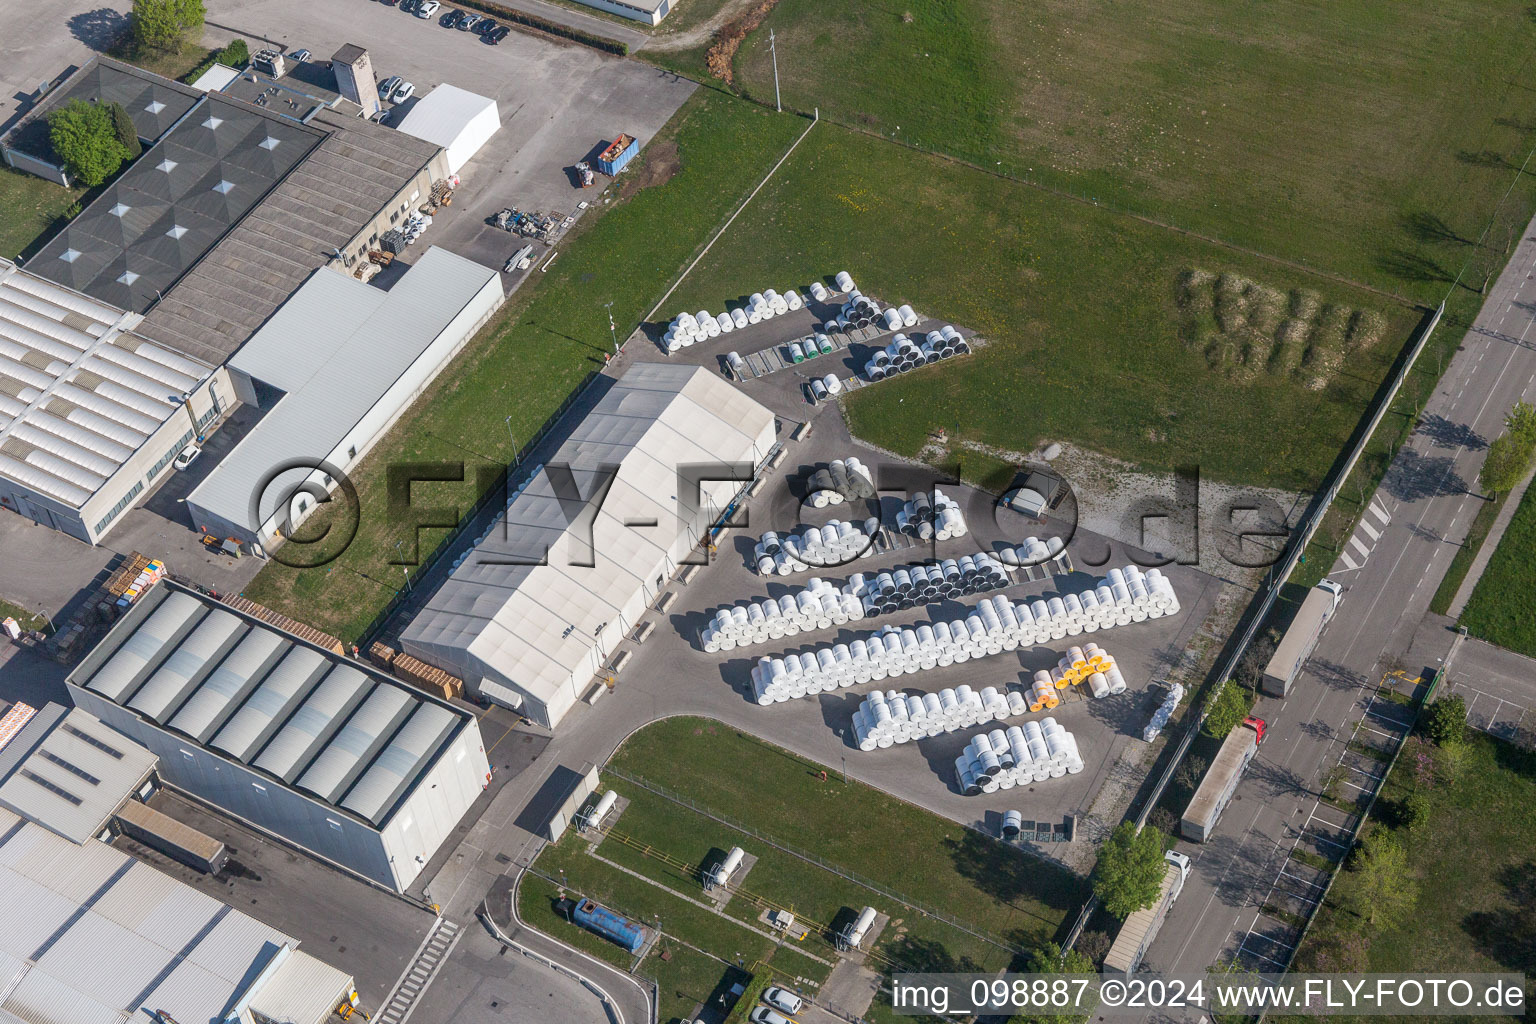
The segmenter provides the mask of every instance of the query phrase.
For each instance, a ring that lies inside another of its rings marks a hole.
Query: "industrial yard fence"
[[[828,862],[816,855],[789,846],[749,826],[730,819],[686,797],[609,765],[604,767],[603,771],[760,841],[783,852],[819,867],[926,916],[940,921],[1011,954],[1026,954],[1027,950],[982,934],[950,915],[926,906],[842,867]]]
[[[1442,300],[1400,365],[1389,386],[1374,410],[1368,425],[1360,434],[1347,460],[1340,468],[1300,529],[1293,537],[1286,557],[1279,566],[1271,566],[1262,584],[1259,599],[1253,606],[1239,639],[1230,649],[1227,656],[1208,678],[1220,681],[1231,677],[1289,578],[1300,563],[1308,545],[1392,404],[1444,313],[1445,304]],[[1203,707],[1189,722],[1157,783],[1145,799],[1134,821],[1138,831],[1145,826],[1149,816],[1160,800],[1203,723],[1205,715]],[[1064,949],[1072,948],[1097,905],[1097,899],[1090,895],[1063,944]]]

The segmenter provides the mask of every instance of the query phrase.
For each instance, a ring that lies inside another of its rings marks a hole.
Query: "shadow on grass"
[[[1536,969],[1536,861],[1528,860],[1522,865],[1506,867],[1497,878],[1510,905],[1493,911],[1481,911],[1468,915],[1463,922],[1463,930],[1481,952],[1509,970],[1530,973]]]

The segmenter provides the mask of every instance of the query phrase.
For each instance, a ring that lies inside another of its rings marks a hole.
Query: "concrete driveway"
[[[34,0],[28,3],[0,5],[0,130],[4,130],[29,109],[40,85],[75,67],[84,65],[93,55],[111,42],[127,25],[128,0],[105,3],[91,3],[80,0]]]
[[[485,45],[475,33],[442,28],[437,17],[421,20],[395,6],[369,2],[316,4],[305,0],[213,0],[208,5],[209,39],[235,35],[288,49],[307,47],[322,59],[350,41],[368,49],[379,80],[398,74],[415,84],[417,100],[443,81],[496,99],[503,128],[460,172],[464,184],[422,239],[498,269],[525,240],[488,225],[486,220],[504,207],[575,214],[582,199],[600,205],[602,188],[578,189],[567,170],[623,131],[647,144],[697,86],[693,83],[633,60],[603,54],[588,47],[514,31],[497,46]]]

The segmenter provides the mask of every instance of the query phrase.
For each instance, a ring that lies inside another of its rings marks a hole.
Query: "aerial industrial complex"
[[[1397,3],[1392,27],[1356,0],[1252,24],[1209,0],[1172,15],[1141,0],[1017,11],[967,0],[890,11],[863,0],[832,10],[801,0],[587,0],[563,5],[413,0],[356,5],[133,0],[128,11],[0,12],[0,140],[0,1019],[0,1024],[329,1024],[334,1021],[590,1024],[871,1024],[912,1011],[911,975],[1080,979],[1090,998],[1051,1014],[1086,1021],[1113,982],[1191,983],[1233,971],[1276,993],[1306,977],[1467,972],[1528,994],[1536,639],[1528,627],[1536,431],[1529,133],[1536,25],[1525,10]],[[1147,1008],[1173,1020],[1261,1013],[1251,1005]],[[971,986],[942,1016],[990,1019]]]

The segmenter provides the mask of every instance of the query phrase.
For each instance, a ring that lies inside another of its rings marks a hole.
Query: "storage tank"
[[[733,846],[728,852],[725,857],[712,871],[709,881],[711,885],[725,885],[740,866],[744,857],[744,850],[738,846]]]
[[[644,932],[641,926],[590,900],[582,900],[571,913],[572,920],[577,924],[617,944],[631,953],[638,953],[644,943]]]
[[[872,907],[866,906],[860,913],[855,921],[844,930],[842,940],[846,948],[852,949],[859,948],[866,937],[876,918],[876,910]]]

